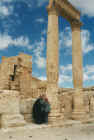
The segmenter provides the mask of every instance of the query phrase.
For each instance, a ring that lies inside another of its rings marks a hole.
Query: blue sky
[[[46,79],[46,50],[47,30],[47,26],[48,18],[47,14],[46,7],[48,4],[48,0],[0,0],[0,63],[1,61],[1,57],[4,56],[13,56],[17,55],[21,52],[28,53],[26,54],[32,55],[33,61],[33,65],[32,63],[33,70],[32,75],[41,79],[44,80]],[[89,86],[93,86],[94,84],[94,27],[94,9],[93,4],[94,6],[94,1],[92,0],[69,0],[73,5],[81,11],[81,20],[83,23],[81,35],[82,42],[83,58],[83,73],[84,87]],[[72,80],[72,38],[71,29],[69,24],[64,18],[60,17],[59,18],[59,86],[61,87],[68,88],[73,87]]]

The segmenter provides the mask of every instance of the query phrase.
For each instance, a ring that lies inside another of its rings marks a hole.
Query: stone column
[[[57,12],[55,8],[52,8],[48,9],[48,26],[47,41],[47,79],[49,83],[53,83],[57,85],[58,79],[58,16]]]
[[[94,117],[94,96],[93,94],[90,98],[90,108],[89,106],[90,110],[90,116],[93,117]]]
[[[73,98],[73,106],[72,119],[77,120],[82,120],[86,118],[87,118],[86,113],[84,101],[84,97],[83,92],[81,89],[77,89],[74,91]]]
[[[82,62],[82,55],[81,40],[81,35],[80,31],[81,33],[80,29],[81,23],[76,22],[72,22],[71,24],[72,32],[72,66],[73,80],[74,88],[82,88],[83,86],[83,77]]]
[[[51,112],[49,116],[49,120],[51,121],[51,120],[53,121],[55,117],[56,119],[58,115],[59,117],[59,111],[60,109],[58,97],[58,14],[54,6],[53,5],[50,9],[48,5],[48,26],[47,43],[47,94],[49,101],[51,105]]]

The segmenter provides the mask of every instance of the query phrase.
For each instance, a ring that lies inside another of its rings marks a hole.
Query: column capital
[[[52,14],[53,15],[57,15],[58,17],[59,14],[56,7],[55,6],[49,7],[50,6],[47,7],[48,15]]]
[[[83,25],[81,21],[74,20],[70,21],[70,22],[72,30],[75,29],[81,29],[79,28]]]

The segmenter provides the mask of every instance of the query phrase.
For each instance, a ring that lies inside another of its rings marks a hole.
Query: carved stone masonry
[[[83,82],[83,77],[82,62],[82,55],[81,40],[81,35],[80,31],[81,33],[80,28],[81,24],[77,22],[71,22],[72,34],[72,66],[73,80],[74,88],[82,88]]]
[[[49,4],[47,8],[48,12],[48,26],[47,43],[47,75],[48,83],[51,82],[58,82],[58,48],[58,16],[62,16],[68,20],[70,22],[72,30],[72,62],[73,80],[74,88],[82,88],[83,84],[83,78],[82,61],[82,54],[81,43],[81,39],[80,28],[82,24],[80,20],[80,12],[76,9],[66,0],[50,0]],[[54,73],[56,80],[53,80],[53,76],[51,76],[51,73]],[[53,69],[52,67],[53,65]],[[54,72],[53,70],[54,68]]]
[[[71,24],[72,32],[72,63],[73,79],[73,83],[75,88],[81,88],[83,83],[82,65],[82,56],[81,43],[80,28],[81,24],[80,19],[80,12],[73,7],[67,0],[50,0],[49,4],[47,8],[48,12],[48,26],[47,43],[47,84],[47,94],[51,104],[52,110],[51,108],[52,112],[50,113],[50,117],[51,116],[57,117],[59,115],[60,111],[58,108],[60,108],[57,92],[58,92],[58,82],[59,58],[59,51],[58,28],[58,16],[62,16],[68,20]],[[57,114],[56,112],[57,109]]]

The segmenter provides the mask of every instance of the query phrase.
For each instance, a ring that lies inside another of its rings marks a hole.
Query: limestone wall
[[[32,122],[32,112],[33,104],[35,103],[36,99],[28,98],[26,99],[21,99],[20,102],[20,111],[22,115],[23,115],[25,120],[27,121],[25,122]]]
[[[71,119],[73,106],[73,100],[72,102],[73,97],[72,99],[73,91],[72,89],[59,89],[59,94],[60,104],[60,108],[61,112],[60,110],[62,118],[67,119]]]
[[[67,119],[65,118],[70,119],[84,119],[82,118],[86,117],[84,118],[91,117],[89,118],[94,117],[94,89],[93,87],[91,88],[75,89],[59,89],[59,94],[60,102],[61,114],[63,117],[63,118]]]
[[[28,76],[27,77],[26,69],[28,72],[29,76],[29,78],[32,73],[32,56],[30,56],[22,53],[17,56],[9,57],[2,57],[2,62],[0,66],[0,89],[12,89],[19,90],[17,86],[17,84],[19,85],[18,80],[20,77],[18,76],[22,74],[20,73],[25,74],[26,72],[26,80]],[[15,78],[16,79],[12,80],[12,83],[11,81],[11,77],[12,75],[13,77],[15,73]],[[14,65],[18,66],[17,67],[15,71],[14,68]],[[28,81],[28,83],[29,85],[30,81]],[[14,74],[14,70],[15,72]]]
[[[6,114],[10,113],[12,114],[15,113],[19,113],[19,93],[15,91],[3,90],[4,91],[0,90],[0,114],[3,114],[1,113],[5,114],[8,113]]]
[[[46,92],[47,83],[46,81],[42,81],[34,77],[32,77],[32,56],[30,56],[22,53],[17,56],[9,57],[2,57],[2,63],[0,65],[0,89],[12,90],[16,90],[21,92],[20,93],[21,98],[37,98],[42,94]],[[16,66],[16,69],[14,69],[14,66]],[[15,79],[12,79],[13,78]]]
[[[20,99],[19,96],[19,92],[15,91],[5,90],[0,90],[0,116],[1,114],[0,121],[0,126],[4,128],[11,127],[21,126],[25,125],[25,122],[23,117],[20,113],[20,107],[19,109],[20,101],[19,103]]]

